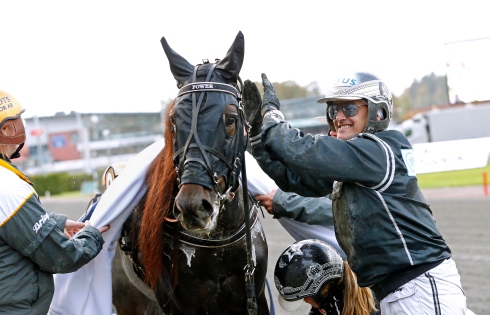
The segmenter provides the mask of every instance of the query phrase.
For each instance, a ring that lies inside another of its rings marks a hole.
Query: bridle
[[[248,192],[245,161],[244,156],[240,156],[239,141],[235,141],[233,149],[233,162],[231,163],[220,153],[214,149],[203,144],[200,139],[197,130],[198,117],[206,92],[221,92],[230,94],[235,97],[238,102],[238,108],[240,115],[240,121],[245,123],[247,130],[247,136],[250,131],[250,124],[246,121],[241,100],[242,96],[240,90],[229,84],[209,81],[219,61],[217,59],[215,64],[211,64],[204,82],[197,82],[197,71],[200,65],[195,66],[192,77],[192,83],[185,85],[179,90],[177,98],[190,93],[192,98],[192,114],[191,129],[187,138],[184,146],[174,152],[173,159],[177,174],[177,179],[179,187],[183,184],[181,178],[185,163],[193,161],[201,164],[212,179],[213,189],[218,196],[220,212],[225,202],[233,200],[237,190],[240,186],[238,178],[238,166],[241,161],[242,171],[242,182],[244,206],[245,215],[247,264],[244,269],[245,271],[245,276],[247,299],[247,307],[249,314],[256,314],[258,309],[256,298],[254,278],[255,266],[253,259],[252,250],[250,208],[248,200]],[[227,165],[230,170],[229,175],[226,181],[227,186],[221,194],[218,183],[218,176],[212,168],[209,158],[206,153],[210,153],[218,158]],[[185,159],[187,153],[190,148],[195,148],[199,149],[202,158],[196,157]],[[176,136],[176,125],[170,112],[170,119],[173,125],[173,129],[174,141]],[[241,123],[238,123],[236,132],[243,132]],[[239,86],[243,86],[241,79],[238,76]],[[208,64],[209,60],[204,60],[203,63]],[[200,93],[198,99],[196,93]],[[193,138],[196,142],[191,142]]]
[[[237,169],[240,162],[239,149],[239,141],[235,141],[233,152],[234,158],[232,164],[219,152],[213,148],[205,145],[200,140],[197,130],[198,117],[206,92],[221,92],[230,94],[236,98],[238,102],[238,109],[243,120],[243,109],[241,103],[241,94],[239,90],[230,84],[214,82],[209,81],[212,74],[217,64],[211,64],[211,66],[204,82],[196,82],[197,70],[200,65],[195,66],[192,78],[192,83],[185,85],[179,90],[177,98],[190,93],[192,97],[192,116],[191,129],[187,138],[185,145],[175,152],[173,158],[177,174],[177,180],[180,188],[182,182],[181,180],[182,172],[185,163],[192,162],[197,162],[203,166],[212,180],[214,192],[217,194],[221,209],[224,202],[233,200],[237,189],[239,188],[237,177],[238,173]],[[227,186],[222,194],[218,185],[218,175],[212,168],[207,152],[215,156],[225,163],[231,171],[226,181]],[[196,148],[200,150],[202,158],[198,157],[184,158],[190,148]],[[173,126],[173,130],[175,130],[176,126],[170,113]],[[210,62],[204,59],[204,65]],[[196,93],[200,92],[198,100]],[[174,139],[177,134],[174,132]],[[196,142],[191,142],[193,138]]]

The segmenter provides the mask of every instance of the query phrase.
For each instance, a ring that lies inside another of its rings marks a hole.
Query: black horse
[[[170,64],[171,71],[180,90],[177,97],[167,111],[165,133],[166,145],[150,166],[146,174],[147,193],[123,226],[121,246],[114,261],[113,282],[113,302],[119,315],[128,314],[160,314],[156,302],[165,314],[252,314],[269,314],[264,290],[267,264],[267,245],[264,232],[257,214],[258,206],[243,188],[240,173],[245,159],[244,154],[246,139],[244,135],[244,119],[241,101],[239,72],[244,58],[244,39],[240,31],[224,59],[211,63],[206,60],[195,67],[170,48],[164,37],[161,42]]]

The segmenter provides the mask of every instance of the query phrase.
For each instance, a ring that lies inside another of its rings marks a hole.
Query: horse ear
[[[241,31],[239,31],[232,45],[228,51],[225,57],[218,63],[217,68],[221,70],[221,75],[225,81],[230,82],[237,82],[238,78],[243,62],[244,56],[244,37]]]
[[[194,68],[188,61],[173,50],[168,44],[165,38],[163,36],[161,39],[161,43],[169,61],[171,71],[174,77],[177,81],[178,89],[185,85],[187,79],[192,75]]]

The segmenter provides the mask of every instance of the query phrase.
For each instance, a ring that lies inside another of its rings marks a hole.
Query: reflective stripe
[[[393,151],[389,145],[378,137],[372,134],[363,133],[362,136],[370,138],[381,144],[385,152],[386,156],[386,161],[387,165],[385,177],[383,179],[379,184],[369,188],[382,192],[390,186],[393,181],[395,172],[395,162],[394,155]]]
[[[383,206],[391,221],[396,230],[396,232],[399,236],[400,240],[403,244],[404,249],[406,253],[411,265],[413,266],[414,264],[410,253],[403,235],[398,226],[391,212],[386,204],[384,199],[379,191],[375,190],[374,189],[375,192],[378,196],[383,205]]]

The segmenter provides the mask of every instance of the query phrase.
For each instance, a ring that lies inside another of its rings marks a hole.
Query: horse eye
[[[225,126],[226,132],[229,136],[234,136],[236,132],[237,122],[237,117],[225,114],[223,117],[223,121]]]
[[[236,119],[235,117],[226,117],[225,120],[226,120],[225,123],[226,126],[231,126],[235,125],[237,120]]]

